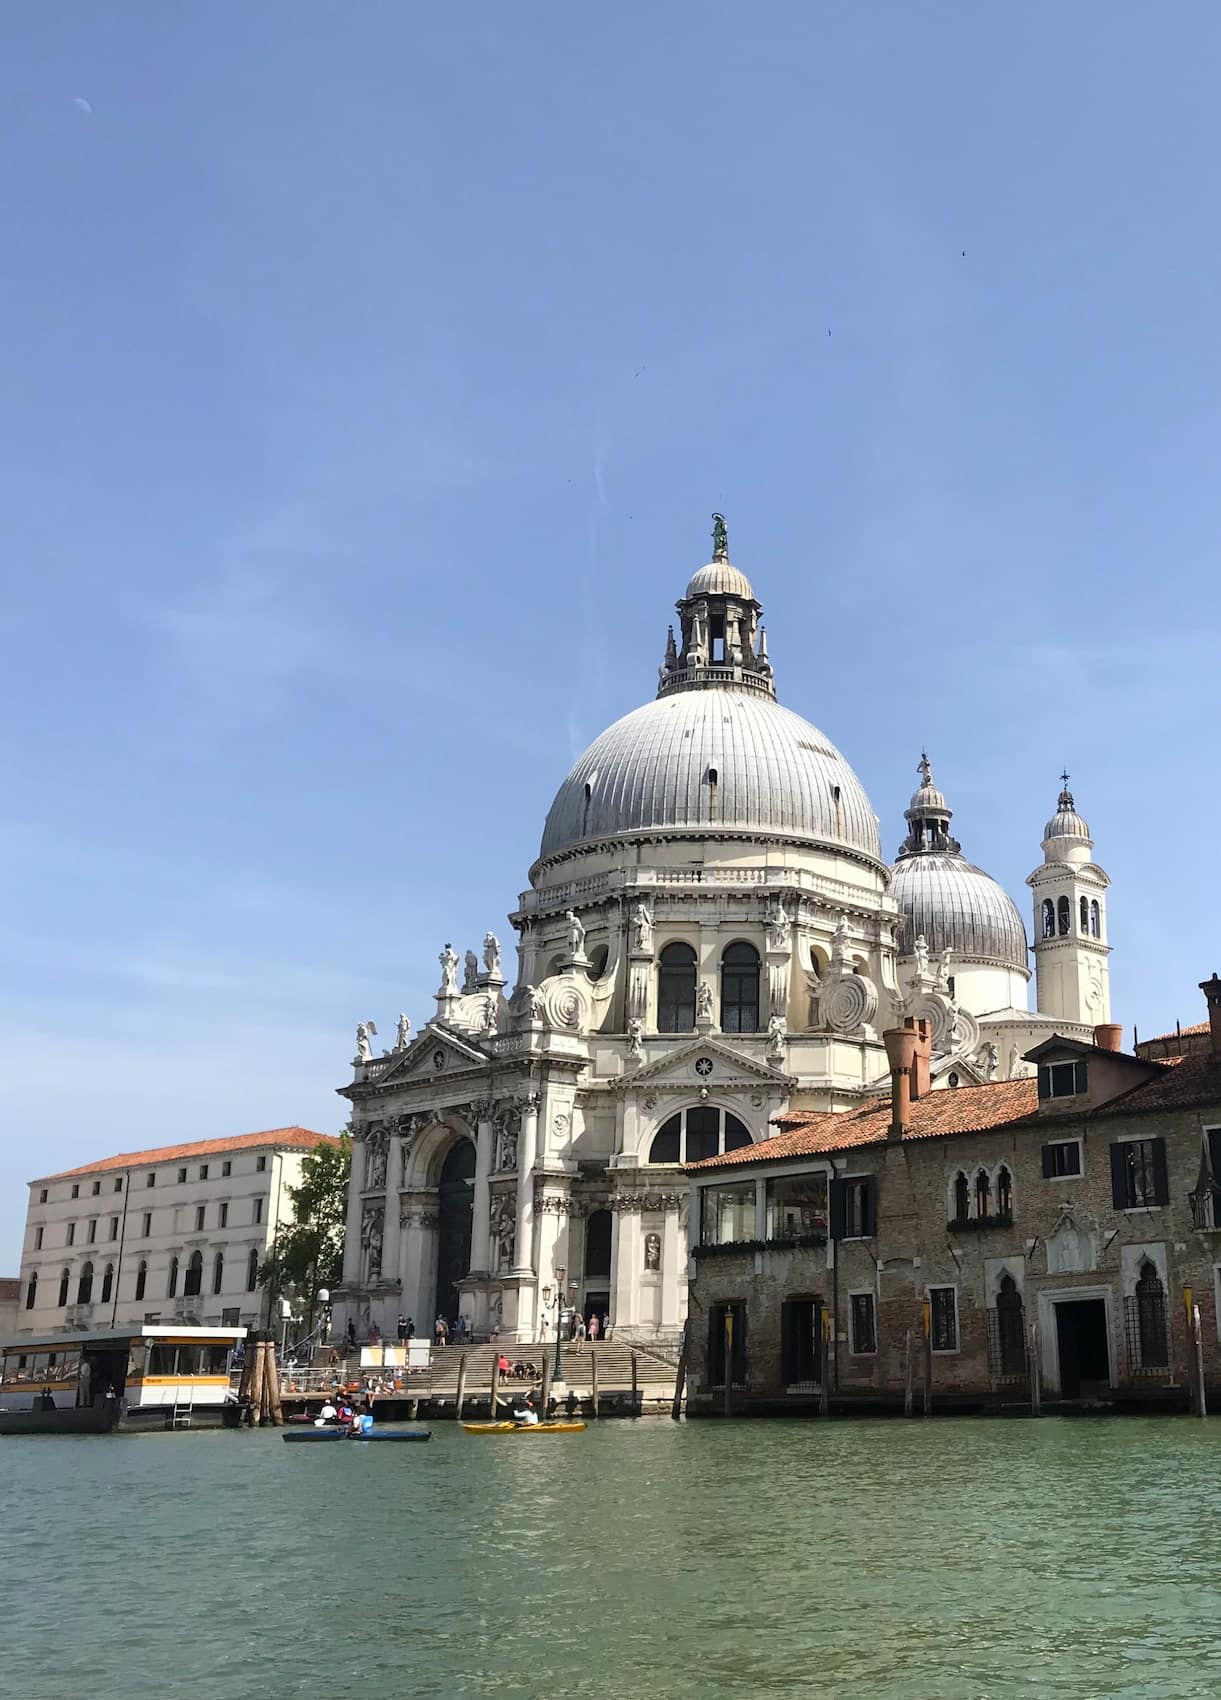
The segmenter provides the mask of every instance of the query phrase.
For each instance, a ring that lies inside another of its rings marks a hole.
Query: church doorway
[[[460,1302],[458,1283],[466,1277],[470,1268],[474,1179],[476,1158],[474,1145],[468,1139],[460,1139],[450,1150],[442,1167],[438,1189],[437,1292],[436,1303],[437,1313],[452,1322],[458,1318]]]
[[[1102,1299],[1058,1301],[1055,1306],[1060,1388],[1061,1397],[1065,1399],[1091,1398],[1105,1394],[1110,1389],[1110,1361],[1106,1306]]]

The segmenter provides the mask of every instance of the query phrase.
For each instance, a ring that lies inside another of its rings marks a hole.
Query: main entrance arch
[[[462,1138],[455,1143],[447,1155],[441,1169],[438,1187],[437,1276],[437,1312],[451,1322],[458,1318],[461,1296],[457,1285],[469,1273],[472,1235],[473,1192],[476,1159],[475,1147],[469,1139]]]

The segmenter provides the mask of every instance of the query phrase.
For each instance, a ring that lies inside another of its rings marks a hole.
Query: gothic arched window
[[[1089,930],[1089,903],[1086,897],[1082,896],[1079,901],[1080,925],[1080,930],[1082,934],[1087,934]]]
[[[959,1222],[967,1221],[970,1213],[969,1198],[969,1185],[968,1178],[965,1172],[959,1171],[955,1178],[954,1185],[954,1221]]]
[[[148,1267],[147,1260],[141,1259],[138,1265],[134,1296],[136,1300],[140,1301],[144,1300],[147,1281]]]
[[[1090,901],[1090,935],[1095,938],[1100,938],[1100,906],[1096,899]]]
[[[61,1272],[57,1303],[61,1308],[67,1305],[69,1293],[70,1273],[69,1268],[64,1268]]]
[[[1165,1367],[1169,1360],[1165,1290],[1155,1265],[1147,1258],[1142,1264],[1136,1287],[1136,1304],[1139,1362],[1142,1369]]]
[[[996,1304],[997,1343],[1000,1374],[1007,1377],[1024,1375],[1026,1366],[1026,1347],[1022,1296],[1012,1275],[1006,1272],[1000,1282]]]
[[[38,1280],[37,1271],[31,1273],[27,1287],[25,1308],[29,1310],[35,1308]]]
[[[660,952],[658,979],[658,1032],[684,1032],[692,1030],[695,1024],[696,988],[696,952],[689,944],[674,941]]]
[[[752,1143],[749,1131],[737,1117],[728,1112],[706,1105],[691,1106],[666,1120],[653,1139],[648,1160],[652,1163],[692,1162],[747,1146]]]
[[[1051,898],[1043,899],[1042,908],[1042,937],[1047,938],[1053,937],[1055,932],[1055,909]]]
[[[177,1293],[179,1266],[179,1257],[175,1254],[170,1261],[167,1286],[167,1296],[175,1297]]]
[[[113,1292],[114,1276],[114,1267],[113,1263],[107,1263],[104,1270],[101,1292],[101,1302],[104,1304],[110,1301]]]
[[[91,1303],[92,1297],[94,1266],[92,1261],[87,1261],[82,1267],[78,1280],[77,1303],[81,1305]]]
[[[999,1217],[1011,1218],[1013,1206],[1012,1193],[1012,1175],[1006,1164],[1002,1164],[997,1172],[996,1185],[996,1210]]]
[[[1060,935],[1069,935],[1071,927],[1071,910],[1068,896],[1061,896],[1058,901],[1058,931]]]
[[[215,1253],[213,1271],[212,1294],[220,1294],[223,1286],[224,1260],[223,1250],[219,1250]]]
[[[721,972],[721,1029],[728,1033],[753,1033],[759,1030],[759,995],[760,965],[758,953],[750,944],[739,942],[729,946],[722,957]]]
[[[189,1259],[185,1276],[183,1291],[185,1296],[196,1296],[200,1294],[202,1285],[203,1259],[201,1250],[195,1250]]]
[[[980,1219],[986,1219],[991,1213],[991,1188],[990,1179],[986,1170],[981,1168],[976,1175],[974,1191],[975,1199],[975,1216]]]

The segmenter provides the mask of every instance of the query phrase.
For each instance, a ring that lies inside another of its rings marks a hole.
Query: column
[[[493,1158],[493,1129],[490,1104],[480,1104],[477,1127],[476,1154],[472,1215],[471,1276],[486,1277],[490,1269],[490,1191],[489,1182]]]
[[[680,1234],[679,1212],[676,1205],[670,1204],[666,1209],[662,1237],[662,1306],[661,1327],[675,1330],[679,1325],[679,1276],[686,1271],[688,1248]]]
[[[533,1173],[537,1148],[539,1095],[531,1092],[523,1101],[518,1152],[514,1274],[529,1275],[534,1274],[534,1220]]]
[[[362,1285],[364,1251],[361,1242],[362,1203],[361,1192],[364,1170],[365,1149],[362,1129],[354,1138],[348,1192],[342,1283],[346,1297],[335,1308],[335,1328],[338,1335],[344,1333],[350,1316],[360,1329],[359,1291]]]
[[[641,1262],[640,1235],[640,1218],[636,1207],[621,1206],[614,1212],[615,1230],[612,1247],[613,1290],[611,1311],[612,1325],[635,1325],[639,1320],[638,1291]]]

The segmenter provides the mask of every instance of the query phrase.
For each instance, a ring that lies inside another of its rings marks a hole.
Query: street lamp
[[[562,1330],[566,1267],[560,1264],[556,1269],[556,1352],[553,1379],[557,1383],[562,1381]],[[574,1280],[569,1283],[569,1292],[575,1303],[575,1296],[579,1290],[579,1283]]]

